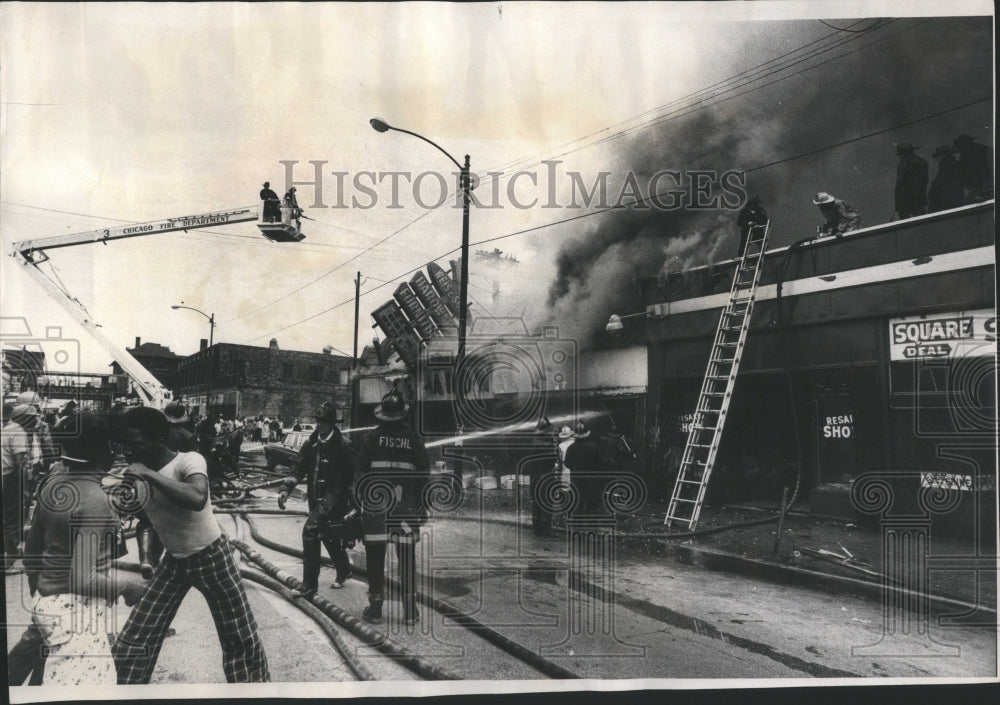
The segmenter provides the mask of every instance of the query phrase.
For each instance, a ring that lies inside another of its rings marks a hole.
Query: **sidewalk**
[[[886,585],[903,584],[913,590],[921,585],[925,594],[946,604],[945,612],[963,612],[961,603],[987,607],[995,612],[997,597],[997,569],[982,570],[978,576],[970,569],[928,570],[923,579],[913,575],[905,581],[885,577],[883,536],[878,528],[814,516],[800,502],[786,514],[777,546],[778,524],[776,507],[706,505],[703,509],[695,536],[674,536],[687,531],[663,526],[667,501],[648,501],[637,513],[617,517],[617,528],[625,550],[651,552],[709,568],[777,581],[799,584],[826,591],[861,593],[881,598]],[[531,524],[530,493],[523,487],[519,503],[512,490],[467,488],[460,514],[475,513],[481,505],[485,516]],[[975,545],[934,535],[927,553],[935,558],[950,557],[961,563],[974,556]],[[996,545],[979,547],[980,559],[996,566]],[[561,526],[565,519],[557,517],[556,526]]]

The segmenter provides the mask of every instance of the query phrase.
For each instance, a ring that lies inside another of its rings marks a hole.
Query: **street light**
[[[611,314],[611,315],[605,328],[606,332],[613,334],[621,333],[624,329],[622,319],[648,315],[646,311],[645,311],[625,315]]]
[[[210,332],[209,347],[213,346],[214,338],[214,329],[215,325],[214,318],[214,312],[210,315],[209,315],[198,309],[192,307],[181,305],[171,305],[172,310],[185,309],[195,311],[208,319],[210,323]]]
[[[457,360],[460,364],[464,357],[466,338],[468,287],[469,215],[471,198],[470,171],[470,156],[466,154],[464,166],[457,161],[454,157],[436,143],[423,136],[411,131],[391,126],[385,121],[377,117],[370,120],[370,124],[375,131],[382,133],[392,130],[402,132],[418,138],[432,145],[452,161],[460,171],[460,187],[463,193],[463,222],[461,256],[460,296],[459,309]]]

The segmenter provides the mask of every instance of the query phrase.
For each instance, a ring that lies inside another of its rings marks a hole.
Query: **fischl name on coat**
[[[412,450],[411,439],[404,437],[395,437],[379,436],[379,447],[392,448],[398,448]]]

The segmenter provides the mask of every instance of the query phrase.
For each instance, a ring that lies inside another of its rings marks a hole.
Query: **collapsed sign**
[[[943,359],[973,356],[992,356],[996,354],[996,318],[994,309],[972,311],[890,319],[890,359],[894,361],[927,359]]]

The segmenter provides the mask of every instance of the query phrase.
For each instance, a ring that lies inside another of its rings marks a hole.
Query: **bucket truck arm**
[[[142,395],[144,404],[162,409],[170,400],[171,394],[138,360],[103,333],[83,304],[38,266],[49,260],[46,250],[142,236],[260,220],[257,207],[186,216],[148,223],[134,224],[73,234],[19,241],[13,244],[10,255],[24,265],[24,269],[67,313],[93,336],[132,379]],[[258,222],[262,234],[269,239],[279,240],[280,232],[277,237],[266,231],[263,222]],[[303,238],[294,225],[285,227],[295,231],[288,241],[297,241]],[[277,225],[265,224],[272,229]]]

